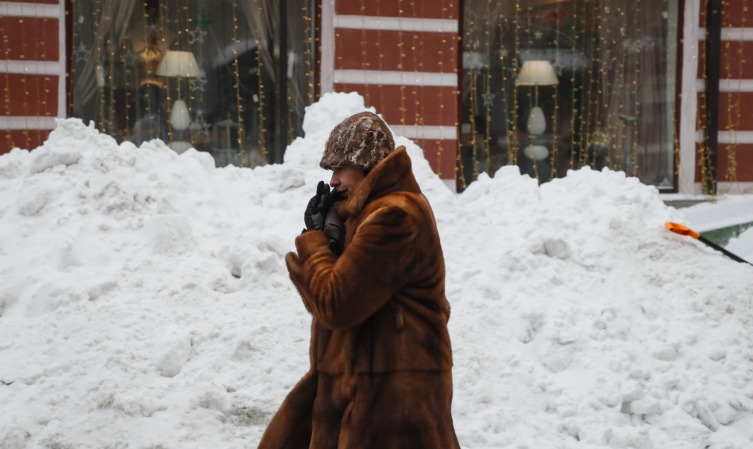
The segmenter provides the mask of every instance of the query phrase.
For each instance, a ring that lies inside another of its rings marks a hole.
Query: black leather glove
[[[325,220],[324,230],[323,231],[329,241],[330,249],[338,256],[342,254],[344,248],[345,232],[345,227],[340,216],[334,208],[330,208]]]
[[[334,203],[343,199],[339,192],[334,189],[330,192],[330,186],[322,181],[320,181],[317,187],[317,193],[310,200],[304,213],[304,221],[306,225],[306,230],[324,230],[325,221],[327,214]]]

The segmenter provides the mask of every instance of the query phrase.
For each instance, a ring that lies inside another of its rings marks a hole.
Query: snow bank
[[[302,212],[318,181],[329,176],[316,165],[330,130],[346,116],[366,109],[356,94],[330,94],[307,110],[304,138],[291,143],[283,164],[252,169],[214,168],[210,156],[191,150],[179,156],[158,141],[120,145],[75,119],[61,120],[46,143],[32,153],[18,149],[0,157],[0,381],[0,447],[149,447],[154,448],[255,447],[269,419],[291,387],[307,370],[310,319],[287,276],[283,258],[302,226]],[[746,448],[753,442],[753,267],[732,262],[696,242],[665,231],[663,221],[683,221],[676,211],[663,205],[656,190],[618,172],[582,170],[542,186],[508,166],[490,178],[484,175],[462,195],[452,195],[432,173],[420,149],[403,137],[396,142],[407,145],[418,180],[434,207],[447,261],[447,293],[452,306],[450,330],[455,356],[453,413],[458,436],[464,448],[705,448]]]

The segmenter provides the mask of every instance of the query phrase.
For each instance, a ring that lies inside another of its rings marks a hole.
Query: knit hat
[[[394,139],[386,123],[376,114],[369,112],[362,112],[347,118],[332,131],[326,144],[324,153],[320,163],[321,168],[329,170],[347,165],[352,165],[364,171],[369,171],[394,150]]]

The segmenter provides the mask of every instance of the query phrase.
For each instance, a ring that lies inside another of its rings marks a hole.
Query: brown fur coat
[[[292,390],[267,428],[260,444],[259,449],[306,448],[459,449],[451,417],[452,379],[451,375],[452,359],[447,323],[450,311],[444,290],[444,261],[433,214],[412,173],[410,159],[402,146],[395,150],[371,171],[345,202],[336,205],[347,229],[345,250],[339,258],[329,250],[327,238],[319,231],[306,232],[296,239],[297,253],[288,253],[286,260],[291,278],[313,318],[311,346],[311,370]]]

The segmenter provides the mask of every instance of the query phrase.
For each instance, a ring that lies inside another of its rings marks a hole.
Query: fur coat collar
[[[388,194],[399,191],[415,193],[422,193],[413,175],[411,161],[404,146],[400,146],[372,169],[347,200],[337,203],[334,207],[343,220],[347,220],[349,217],[358,215],[367,204]]]

